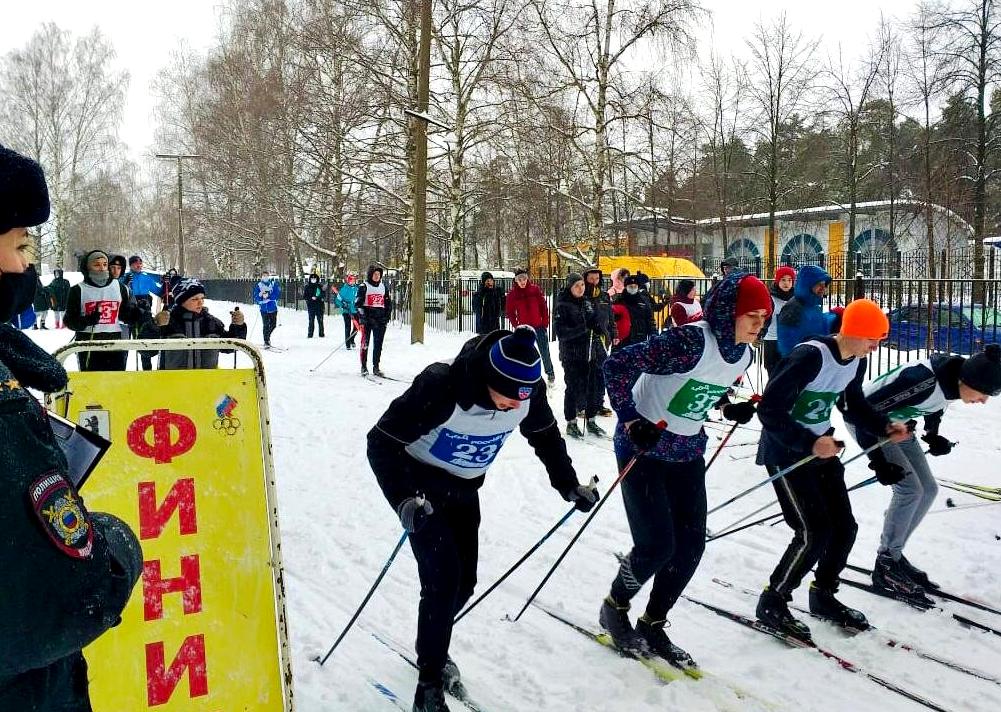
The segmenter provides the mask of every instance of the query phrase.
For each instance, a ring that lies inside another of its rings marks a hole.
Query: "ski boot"
[[[372,371],[373,375],[377,377],[384,378],[385,376],[384,372],[382,372],[379,366],[375,365],[374,365]]]
[[[571,420],[573,421],[568,421],[566,428],[566,434],[570,437],[577,439],[583,439],[583,434],[578,425],[576,420]]]
[[[935,582],[930,580],[927,573],[913,565],[905,556],[901,555],[898,563],[909,578],[915,583],[925,589],[941,589],[940,585]]]
[[[697,669],[697,665],[689,653],[673,643],[665,632],[666,620],[656,621],[649,619],[645,614],[638,619],[635,629],[636,634],[643,638],[652,653],[662,658],[674,666],[683,670],[690,669]]]
[[[830,590],[819,587],[815,581],[811,583],[809,591],[809,608],[812,614],[825,619],[845,629],[857,631],[865,631],[871,627],[864,614],[857,610],[847,606],[835,598],[836,588]]]
[[[367,366],[367,365],[362,364],[361,367],[360,374],[363,376],[367,376],[369,373]]]
[[[415,694],[412,712],[449,712],[449,709],[445,702],[444,689],[440,684],[418,682],[418,684]]]
[[[606,431],[599,426],[593,419],[585,419],[585,429],[589,434],[601,437],[607,437]]]
[[[782,633],[805,642],[812,642],[810,630],[807,625],[793,616],[789,610],[786,597],[766,587],[759,599],[756,610],[756,616],[759,621],[772,628]]]
[[[622,605],[616,602],[611,596],[607,596],[604,600],[599,612],[599,623],[602,629],[607,632],[616,648],[626,653],[637,655],[645,655],[649,653],[644,639],[637,634],[630,622],[628,617],[629,605]]]
[[[555,384],[555,375],[550,375],[548,376],[547,377],[547,383],[549,387],[553,387]]]
[[[466,696],[466,691],[461,680],[461,674],[454,660],[449,656],[447,656],[446,662],[443,668],[442,673],[444,688],[448,693],[456,697],[462,697]]]
[[[880,553],[877,557],[872,574],[873,585],[879,588],[903,596],[913,598],[924,598],[923,588],[913,579],[909,576],[905,567],[901,561],[894,560],[889,553]]]

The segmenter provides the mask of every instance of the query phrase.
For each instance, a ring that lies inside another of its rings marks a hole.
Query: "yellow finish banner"
[[[113,445],[80,491],[91,511],[110,511],[128,522],[140,538],[144,563],[142,576],[124,613],[122,622],[86,649],[94,712],[146,711],[185,712],[283,711],[291,708],[291,690],[287,689],[284,630],[278,626],[285,614],[278,569],[272,565],[277,525],[266,476],[270,471],[270,448],[265,446],[255,370],[216,370],[70,373],[68,418],[110,439]]]

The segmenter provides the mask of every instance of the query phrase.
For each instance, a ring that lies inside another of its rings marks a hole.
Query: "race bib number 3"
[[[833,392],[816,392],[807,390],[800,395],[795,404],[791,413],[792,417],[798,422],[810,425],[826,422],[829,418],[838,394]]]
[[[437,459],[456,467],[472,469],[484,469],[490,466],[497,455],[506,438],[509,433],[501,433],[486,435],[469,435],[452,431],[448,429],[442,429],[430,450],[431,455]]]
[[[668,412],[676,416],[696,421],[704,421],[708,410],[716,404],[726,391],[728,387],[698,381],[690,378],[675,394],[670,401],[667,407]]]
[[[84,303],[84,311],[86,315],[92,314],[96,309],[100,314],[99,324],[115,324],[117,321],[120,303],[116,301],[94,301]]]

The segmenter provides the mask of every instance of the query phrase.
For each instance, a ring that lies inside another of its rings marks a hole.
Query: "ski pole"
[[[577,511],[576,507],[572,507],[554,526],[517,561],[494,583],[460,613],[454,618],[453,625],[457,623],[482,601],[522,564],[556,531]],[[597,475],[591,479],[592,486],[598,483]]]
[[[345,341],[334,348],[315,366],[308,371],[313,372],[317,370],[338,351],[346,346],[350,339],[354,337],[357,332],[356,328]]]
[[[778,471],[778,472],[711,509],[707,512],[707,516],[726,507],[762,487],[785,476],[801,466],[815,459],[816,455],[810,454],[791,465]]]
[[[322,666],[338,646],[355,622],[383,579],[409,535],[405,529],[381,571],[358,608],[354,613],[346,626],[326,653],[322,658],[318,656],[314,657],[312,661],[317,662]]]
[[[629,472],[637,461],[641,453],[636,453],[629,461],[621,471],[604,496],[592,510],[587,518],[562,552],[517,614],[512,620],[516,623],[525,611],[545,585],[563,560],[622,480]],[[658,424],[662,430],[665,424]]]
[[[718,457],[726,446],[728,441],[730,438],[741,424],[735,421],[704,468],[707,473],[713,463]],[[760,401],[761,397],[756,393],[751,396],[750,401],[755,403]]]

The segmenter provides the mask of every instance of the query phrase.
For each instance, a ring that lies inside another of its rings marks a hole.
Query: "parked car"
[[[445,312],[448,302],[448,295],[441,285],[435,283],[425,282],[425,311]]]
[[[1001,313],[978,304],[963,306],[944,303],[902,305],[889,312],[890,330],[886,345],[902,350],[925,349],[967,355],[977,352],[987,343],[1001,343]]]

